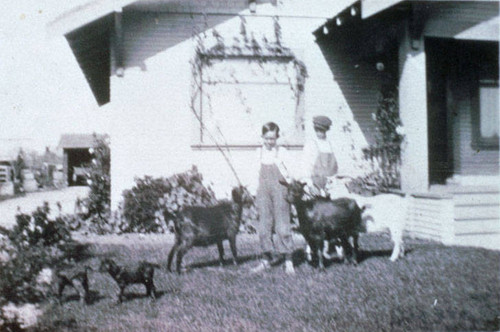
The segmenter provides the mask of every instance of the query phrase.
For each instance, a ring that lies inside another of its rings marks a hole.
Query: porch
[[[407,233],[415,237],[429,239],[452,245],[475,246],[500,250],[500,204],[499,177],[491,177],[489,184],[450,183],[443,185],[432,185],[428,192],[416,193],[411,194],[410,197]]]

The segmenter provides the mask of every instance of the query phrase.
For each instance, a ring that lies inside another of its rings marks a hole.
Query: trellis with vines
[[[304,90],[305,82],[308,75],[305,64],[295,56],[291,49],[283,44],[281,27],[278,16],[273,18],[274,41],[270,41],[264,35],[259,41],[247,28],[246,18],[240,15],[240,27],[238,36],[233,36],[232,41],[228,42],[215,28],[211,30],[212,36],[215,40],[215,44],[210,47],[206,47],[207,32],[193,31],[193,38],[195,45],[194,57],[190,62],[191,66],[192,80],[190,103],[190,109],[199,124],[201,129],[213,142],[226,161],[238,182],[241,183],[232,162],[228,145],[220,128],[216,126],[217,133],[211,132],[205,125],[199,111],[199,103],[203,97],[210,98],[203,89],[202,76],[203,69],[211,66],[215,60],[236,59],[247,59],[260,65],[271,62],[280,63],[291,63],[295,70],[296,78],[288,77],[288,82],[294,94],[297,107],[300,102],[301,95]]]

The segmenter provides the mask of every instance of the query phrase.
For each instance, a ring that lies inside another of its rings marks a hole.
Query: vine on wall
[[[376,112],[372,115],[376,125],[375,143],[367,148],[363,149],[364,159],[370,162],[372,170],[366,176],[355,179],[352,184],[353,187],[361,187],[366,190],[367,189],[375,193],[381,192],[385,192],[401,188],[401,159],[402,147],[405,139],[404,130],[399,115],[399,108],[397,94],[397,89],[385,87],[381,92],[381,94]]]
[[[277,16],[273,18],[273,30],[274,40],[270,41],[265,35],[258,40],[253,32],[249,31],[245,17],[240,16],[239,34],[233,37],[231,41],[227,41],[215,28],[211,30],[213,46],[207,47],[208,39],[205,24],[205,31],[193,31],[193,38],[195,45],[194,58],[190,61],[192,76],[192,82],[190,104],[190,109],[200,124],[200,135],[206,135],[216,146],[226,160],[238,182],[239,178],[232,164],[227,142],[219,126],[216,124],[215,132],[211,132],[204,123],[199,111],[201,100],[205,97],[210,107],[211,99],[207,92],[203,90],[203,83],[202,79],[203,69],[212,66],[214,62],[226,59],[247,59],[258,64],[263,68],[264,64],[269,62],[280,63],[291,63],[295,71],[295,77],[287,77],[290,88],[293,92],[297,106],[299,105],[301,96],[305,86],[305,82],[308,75],[306,65],[296,57],[290,48],[283,45],[281,25]],[[244,105],[243,93],[239,92],[238,95]],[[252,110],[246,106],[246,110],[249,114]],[[233,77],[236,84],[238,79]],[[210,82],[214,85],[218,82]]]

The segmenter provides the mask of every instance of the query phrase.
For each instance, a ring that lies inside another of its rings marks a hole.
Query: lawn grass
[[[92,271],[90,287],[94,293],[93,303],[89,305],[80,304],[69,289],[65,294],[67,298],[63,305],[49,305],[42,323],[42,330],[51,331],[416,331],[499,330],[499,285],[500,253],[476,248],[447,247],[434,243],[408,239],[407,247],[409,251],[406,257],[395,263],[389,261],[391,245],[388,237],[381,235],[365,235],[361,237],[362,261],[357,267],[334,262],[323,272],[319,272],[304,261],[302,252],[298,249],[295,259],[297,267],[296,276],[287,276],[281,265],[261,274],[249,274],[248,270],[257,263],[255,256],[259,249],[257,236],[243,235],[239,237],[238,249],[243,262],[238,266],[218,267],[216,247],[197,248],[190,250],[183,261],[189,272],[181,275],[166,272],[166,259],[174,238],[168,235],[141,238],[133,235],[128,237],[95,238],[90,248],[94,256],[87,263],[97,267],[99,257],[112,256],[120,263],[133,263],[143,259],[161,264],[162,268],[157,271],[155,282],[161,297],[155,301],[145,297],[145,288],[139,285],[126,288],[127,300],[122,304],[116,304],[117,286],[108,275]],[[228,249],[225,257],[231,257]]]

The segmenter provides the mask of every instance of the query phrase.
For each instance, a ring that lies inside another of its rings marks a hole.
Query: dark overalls
[[[280,254],[285,254],[286,259],[290,257],[293,250],[290,216],[290,205],[286,200],[287,188],[279,183],[280,180],[285,180],[276,164],[261,164],[259,175],[259,183],[256,195],[256,202],[259,215],[259,228],[258,230],[260,242],[264,255],[269,259],[273,250]],[[273,234],[276,235],[273,242]]]
[[[325,189],[327,182],[327,178],[337,174],[338,170],[338,166],[337,161],[333,152],[328,153],[326,152],[320,152],[316,159],[315,163],[313,168],[312,181],[317,190]]]

